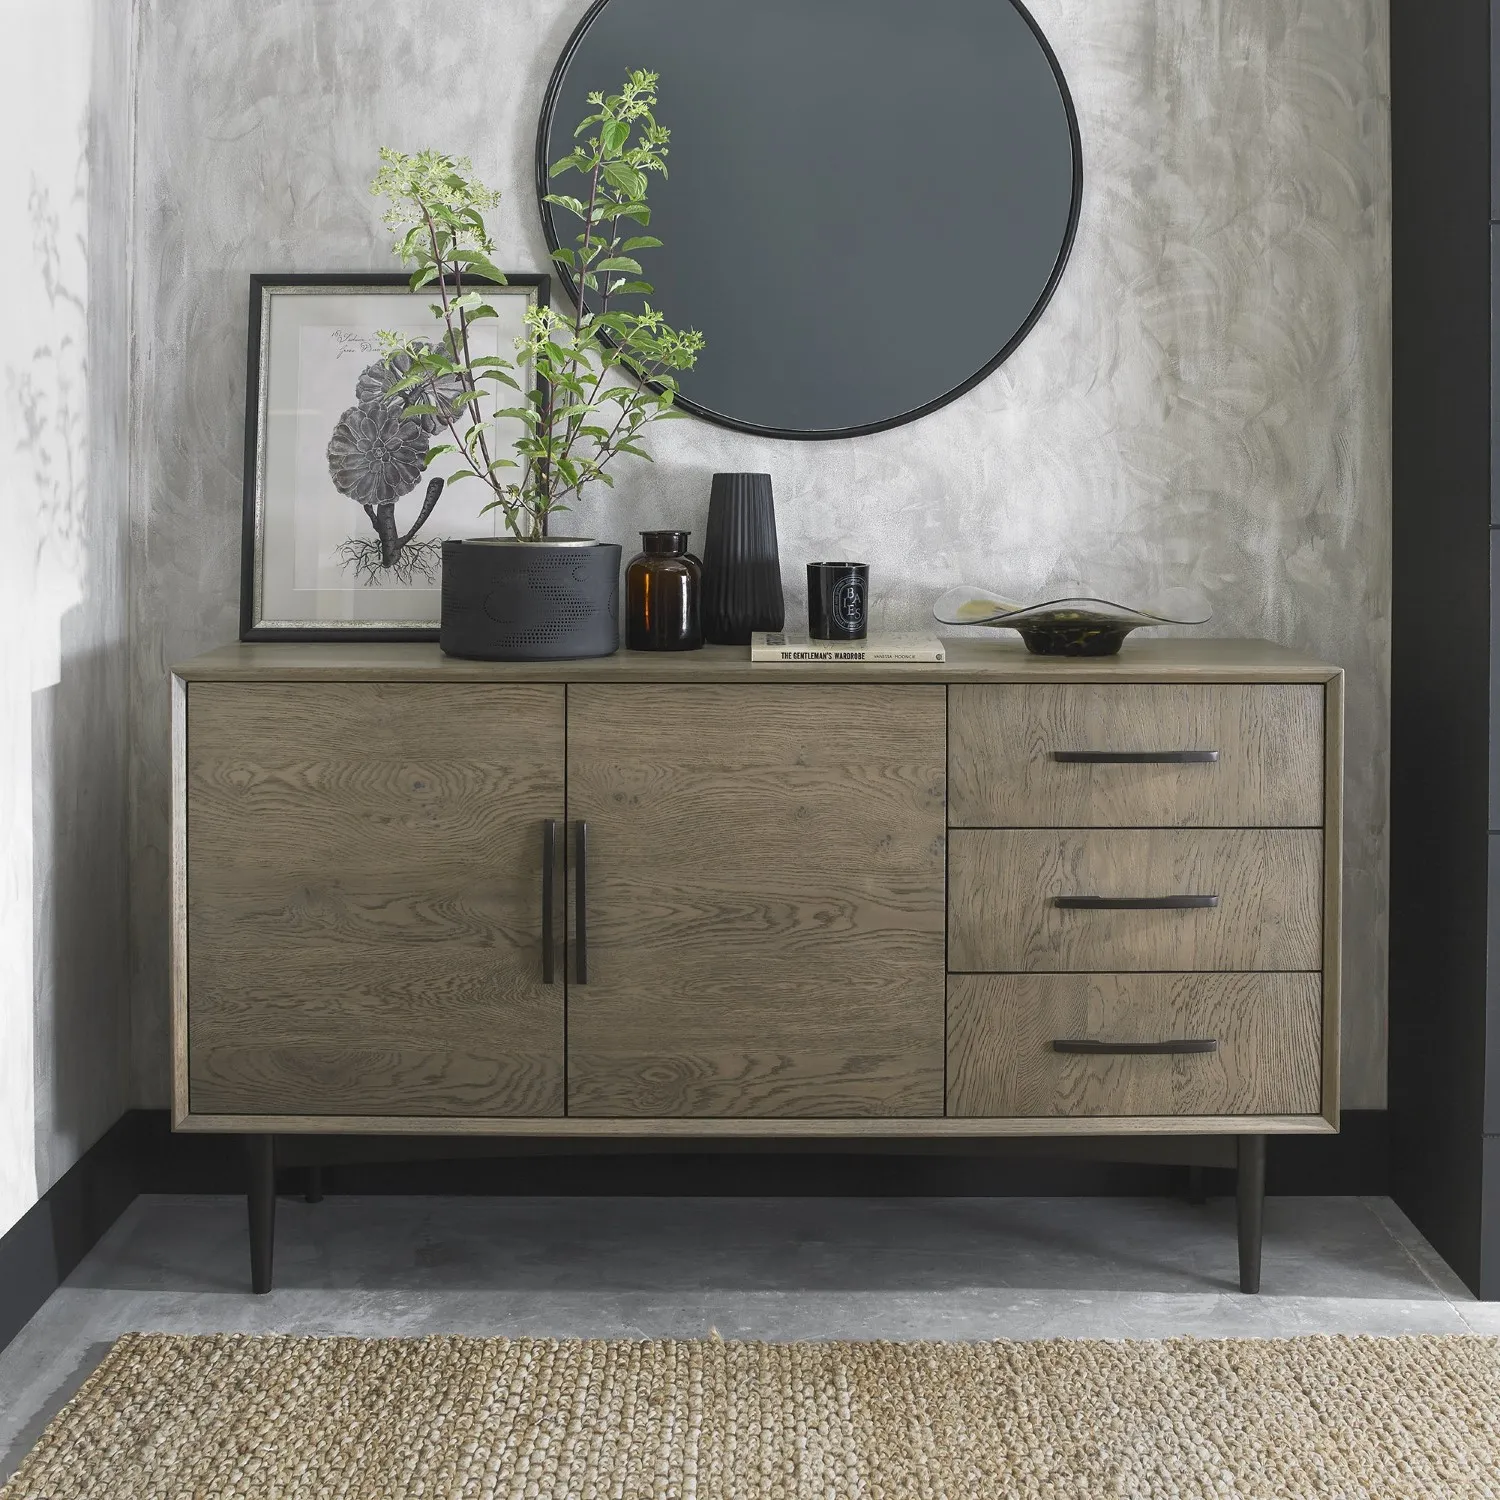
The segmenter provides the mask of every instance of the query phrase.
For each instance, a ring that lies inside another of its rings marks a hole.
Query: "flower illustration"
[[[336,488],[365,507],[393,503],[416,486],[422,475],[429,445],[428,435],[416,420],[403,420],[395,402],[371,402],[347,408],[337,422],[326,451],[330,475]]]
[[[457,376],[441,378],[427,387],[414,387],[392,394],[389,388],[409,374],[412,362],[410,352],[398,350],[366,367],[359,376],[355,388],[356,399],[362,406],[388,402],[400,410],[409,405],[421,404],[436,405],[439,409],[436,414],[425,414],[406,419],[417,424],[429,435],[436,433],[441,425],[453,419],[454,411],[451,402],[463,387]],[[426,350],[431,345],[419,344],[413,347]]]

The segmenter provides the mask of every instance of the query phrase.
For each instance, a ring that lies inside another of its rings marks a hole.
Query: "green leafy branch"
[[[436,418],[452,440],[430,446],[425,460],[428,465],[449,454],[462,454],[461,466],[446,479],[482,477],[496,496],[486,508],[503,505],[510,528],[521,535],[523,520],[501,471],[517,467],[516,460],[492,455],[489,442],[492,419],[485,418],[483,382],[496,382],[519,392],[512,362],[496,356],[474,358],[470,341],[470,325],[498,313],[479,291],[465,285],[465,275],[503,286],[506,279],[490,258],[494,249],[483,212],[499,204],[499,195],[478,182],[469,159],[426,150],[410,155],[382,147],[380,168],[371,191],[392,201],[384,221],[400,233],[394,250],[412,270],[409,282],[413,292],[432,285],[440,298],[430,309],[443,328],[436,342],[382,332],[380,338],[390,360],[401,354],[409,363],[408,373],[388,388],[390,396],[412,394],[402,416]]]
[[[517,403],[501,406],[504,386],[521,393],[513,362],[496,356],[472,357],[469,325],[495,311],[472,285],[473,277],[503,284],[483,215],[499,198],[475,179],[470,161],[426,151],[410,156],[385,149],[372,190],[393,201],[385,220],[401,232],[395,251],[412,267],[412,290],[434,285],[440,298],[432,309],[444,332],[437,342],[381,335],[389,354],[409,357],[411,370],[389,390],[413,395],[404,413],[439,420],[452,440],[432,447],[427,462],[455,454],[460,467],[447,480],[479,478],[489,486],[511,532],[526,540],[545,536],[549,518],[593,480],[614,484],[605,467],[621,452],[649,459],[638,439],[652,421],[675,416],[676,372],[692,367],[705,342],[700,332],[674,330],[648,302],[637,311],[611,306],[611,298],[650,296],[637,254],[661,243],[649,234],[648,173],[664,171],[670,133],[655,122],[657,74],[633,70],[618,95],[589,94],[593,111],[575,130],[575,149],[550,168],[551,179],[574,171],[586,180],[579,196],[549,193],[546,200],[580,221],[573,247],[556,250],[552,258],[570,271],[579,294],[572,316],[546,306],[527,309],[524,335],[517,342],[518,364],[529,365],[540,379]],[[517,458],[491,455],[490,432],[500,417],[518,420],[524,431],[512,446]]]

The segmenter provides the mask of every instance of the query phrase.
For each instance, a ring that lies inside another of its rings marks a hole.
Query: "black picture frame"
[[[267,298],[279,289],[374,291],[411,291],[407,273],[321,273],[253,273],[249,279],[249,292],[240,585],[239,640],[246,642],[410,642],[437,641],[439,632],[435,625],[348,624],[264,625],[257,618],[257,583],[261,566],[260,547],[263,523],[262,446],[263,375],[267,369],[268,352],[262,343],[266,326]],[[552,278],[547,272],[505,272],[505,287],[530,290],[537,306],[549,306]],[[478,277],[466,278],[476,290],[497,285]],[[434,292],[429,286],[410,295],[430,298]]]
[[[1053,72],[1060,95],[1072,148],[1072,177],[1069,210],[1058,255],[1043,289],[1028,315],[1001,349],[978,370],[942,394],[901,413],[879,420],[848,427],[811,430],[770,426],[742,420],[699,403],[679,390],[674,397],[674,405],[718,426],[757,436],[798,441],[827,441],[873,434],[910,423],[946,406],[985,380],[1008,359],[1035,327],[1050,303],[1069,261],[1081,217],[1083,194],[1083,146],[1077,111],[1058,56],[1024,0],[1002,0],[1013,7],[1033,35]],[[569,37],[550,76],[539,119],[534,162],[538,209],[549,253],[564,247],[545,196],[552,191],[548,144],[568,69],[594,22],[612,0],[594,0]],[[567,266],[554,261],[557,276],[568,297],[577,305],[579,289]]]

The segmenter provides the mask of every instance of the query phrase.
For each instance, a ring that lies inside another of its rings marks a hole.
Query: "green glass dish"
[[[1130,632],[1141,627],[1168,625],[1201,625],[1208,621],[1211,612],[1180,589],[1159,603],[1139,608],[1080,594],[1057,597],[1030,605],[1019,604],[977,586],[962,586],[946,592],[934,605],[933,616],[940,624],[1014,629],[1030,652],[1041,655],[1106,657],[1118,653]]]

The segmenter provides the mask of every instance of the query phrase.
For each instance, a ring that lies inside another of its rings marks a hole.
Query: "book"
[[[926,662],[943,663],[946,658],[943,644],[936,637],[922,634],[881,634],[858,640],[816,640],[782,631],[754,633],[751,639],[751,662]]]

